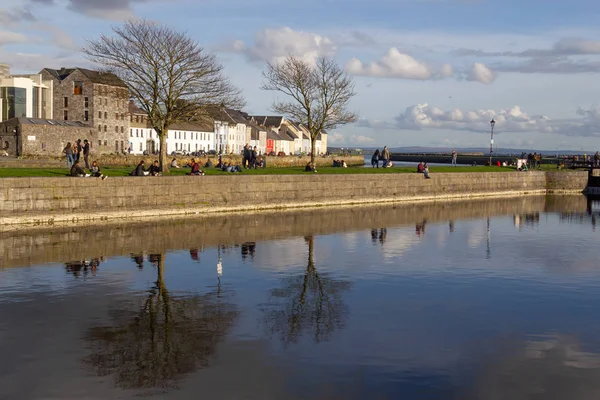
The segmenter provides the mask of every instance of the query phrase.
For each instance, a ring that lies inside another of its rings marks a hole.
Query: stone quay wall
[[[134,177],[111,177],[105,180],[94,178],[0,178],[0,231],[9,229],[9,225],[20,224],[43,225],[65,223],[99,222],[111,219],[129,219],[166,216],[207,214],[217,212],[235,212],[290,208],[383,203],[390,202],[439,200],[476,197],[503,197],[534,194],[582,192],[586,188],[588,176],[586,172],[501,172],[497,173],[445,173],[433,174],[431,179],[426,179],[420,174],[364,174],[332,175],[323,174],[289,175],[260,175]]]

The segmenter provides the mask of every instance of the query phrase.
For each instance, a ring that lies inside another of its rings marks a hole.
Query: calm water
[[[600,287],[599,234],[595,226],[600,208],[581,197],[533,198],[252,215],[84,229],[74,226],[44,231],[0,234],[0,399],[131,399],[141,395],[159,399],[504,399],[600,399]]]

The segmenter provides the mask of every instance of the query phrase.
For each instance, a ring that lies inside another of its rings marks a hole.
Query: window
[[[188,142],[188,150],[187,148],[188,152],[192,149],[191,148],[190,146],[191,146]]]
[[[98,140],[98,146],[100,147],[102,145],[102,141],[100,140]]]
[[[139,137],[139,129],[136,129],[136,137]]]
[[[135,118],[135,122],[138,123],[139,123],[139,115],[136,115]]]
[[[143,151],[143,146],[141,142],[140,143],[139,150],[142,151]]]
[[[133,115],[130,115],[130,122],[133,122]]]
[[[108,113],[106,112],[104,112],[104,119],[108,119]]]
[[[108,146],[108,141],[106,140],[104,140],[104,146]]]
[[[63,104],[64,108],[68,108],[68,97],[64,97],[63,100]]]
[[[133,129],[130,129],[130,137],[133,137]]]
[[[195,146],[195,150],[198,151],[198,143],[196,143]]]
[[[98,118],[101,119],[102,117],[102,113],[100,110],[98,113]]]
[[[107,98],[103,99],[105,100],[105,106],[109,105],[108,104],[108,99]]]
[[[119,142],[117,141],[115,141],[115,150],[118,154],[119,150]]]
[[[119,113],[115,113],[115,119],[118,120],[119,118]]]
[[[125,119],[125,114],[121,114],[121,121],[124,121]]]
[[[184,141],[186,138],[186,132],[184,132]]]
[[[104,125],[104,132],[107,132],[107,125]]]
[[[123,132],[124,134],[124,126],[121,126],[121,130],[120,128],[122,134]]]
[[[68,111],[66,110],[64,110],[64,120],[67,121],[68,119]]]
[[[98,131],[101,132],[102,130],[102,126],[100,125],[98,125]]]
[[[89,112],[90,111],[86,110],[84,112],[84,121],[89,121]]]
[[[73,94],[76,95],[82,95],[83,89],[83,82],[81,81],[74,81],[74,89]]]
[[[115,126],[115,133],[118,133],[119,131],[119,130],[118,126]]]
[[[89,108],[89,99],[90,98],[86,97],[84,99],[84,108]]]

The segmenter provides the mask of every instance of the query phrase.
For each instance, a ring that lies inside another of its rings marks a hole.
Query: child
[[[99,166],[98,167],[98,163],[95,159],[95,162],[94,160],[90,169],[91,173],[91,176],[101,178],[102,180],[106,179],[106,175],[104,175],[102,174]]]

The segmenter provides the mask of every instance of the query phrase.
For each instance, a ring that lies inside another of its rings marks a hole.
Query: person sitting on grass
[[[208,169],[209,168],[213,168],[214,165],[213,164],[211,160],[209,159],[208,159],[204,166],[204,167]]]
[[[417,167],[417,172],[419,173],[423,173],[426,179],[430,179],[429,175],[429,171],[427,163],[424,163],[422,160]]]
[[[385,166],[385,168],[389,168],[393,167],[393,164],[391,160],[390,161],[389,160]]]
[[[315,167],[313,163],[309,162],[306,166],[305,168],[305,172],[317,172]]]
[[[203,172],[200,168],[200,166],[196,159],[192,159],[188,165],[191,167],[191,172],[186,175],[197,176],[201,176],[205,175],[204,170]]]
[[[157,160],[155,160],[153,164],[149,167],[148,171],[150,176],[162,176],[159,165],[159,161]]]
[[[222,169],[225,172],[235,173],[236,172],[242,172],[242,168],[238,165],[232,165],[232,163],[230,162],[228,163],[224,163]]]
[[[177,163],[177,160],[174,158],[173,157],[171,164],[171,168],[179,169],[180,168]]]
[[[90,170],[91,172],[91,176],[101,178],[102,180],[106,179],[107,176],[102,174],[99,166],[97,161],[95,159],[92,163]]]
[[[149,172],[145,170],[144,166],[145,162],[144,160],[141,160],[134,170],[130,173],[130,176],[145,176],[149,174]]]
[[[79,164],[79,161],[75,161],[72,166],[70,172],[70,176],[75,177],[89,177],[90,175],[91,174],[86,174]]]

